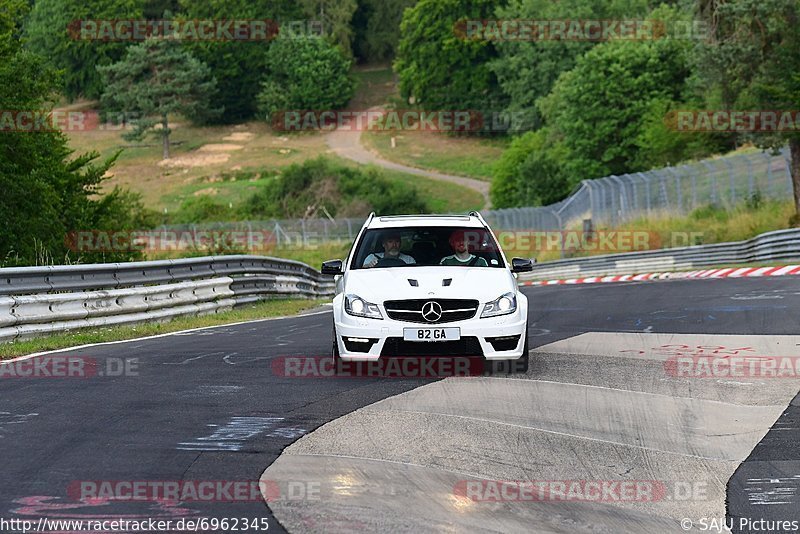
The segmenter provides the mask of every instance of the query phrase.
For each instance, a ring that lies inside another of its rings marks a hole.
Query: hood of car
[[[516,280],[508,269],[479,267],[454,267],[435,266],[431,267],[409,267],[362,269],[352,270],[345,275],[344,293],[355,294],[368,301],[380,304],[388,300],[420,299],[429,298],[453,298],[476,299],[483,303],[496,299],[502,294],[516,290]]]

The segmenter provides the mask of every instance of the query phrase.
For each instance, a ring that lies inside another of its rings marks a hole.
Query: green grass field
[[[511,141],[505,138],[489,139],[470,137],[458,137],[440,133],[410,131],[397,133],[393,132],[377,132],[369,131],[363,133],[361,139],[363,144],[387,160],[422,169],[431,170],[453,175],[469,177],[488,181],[492,178],[494,164]],[[391,137],[396,139],[396,148],[391,147]]]

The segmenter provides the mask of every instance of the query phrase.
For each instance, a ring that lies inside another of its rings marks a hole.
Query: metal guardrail
[[[301,262],[265,257],[240,255],[143,262],[64,266],[0,268],[0,342],[81,328],[128,324],[172,319],[179,316],[218,312],[273,296],[328,296],[334,294],[334,281]],[[654,271],[690,269],[712,265],[800,259],[800,228],[765,233],[746,241],[558,260],[535,265],[533,272],[520,275],[521,280],[631,274]]]
[[[680,270],[724,264],[736,264],[771,261],[796,260],[800,259],[800,229],[790,229],[765,233],[745,241],[704,245],[676,248],[557,260],[534,265],[533,272],[524,274],[519,278],[526,280],[585,277],[632,274],[669,270]]]
[[[333,295],[334,281],[303,263],[275,258],[242,255],[209,257],[174,260],[68,266],[29,267],[0,269],[0,342],[81,328],[127,324],[164,320],[179,316],[218,312],[273,296],[294,296],[313,297]]]

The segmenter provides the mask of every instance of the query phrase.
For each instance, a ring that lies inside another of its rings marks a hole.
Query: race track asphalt
[[[91,518],[265,518],[270,531],[283,531],[282,518],[258,498],[248,502],[174,502],[110,501],[104,498],[76,500],[76,489],[90,481],[257,481],[290,444],[322,427],[396,395],[400,404],[422,386],[439,385],[428,379],[378,378],[296,378],[283,376],[276,361],[284,357],[329,355],[331,313],[325,309],[300,317],[253,322],[62,352],[57,356],[78,356],[97,363],[98,375],[127,359],[133,367],[124,375],[59,378],[0,377],[0,441],[3,463],[0,473],[0,519]],[[684,280],[637,283],[531,287],[523,289],[530,299],[529,336],[533,354],[527,380],[570,386],[597,385],[621,390],[639,388],[629,374],[641,364],[586,350],[576,353],[537,351],[540,347],[581,342],[580,334],[600,335],[604,333],[757,336],[797,336],[796,310],[800,309],[800,285],[795,277],[754,279]],[[714,403],[720,396],[758,412],[759,421],[779,416],[798,389],[795,381],[766,382],[755,397],[728,383],[713,387],[699,381],[671,387],[651,380],[647,390]],[[787,480],[797,472],[796,441],[774,439],[755,448],[758,477],[768,476],[777,464]],[[761,506],[749,499],[747,514],[773,515],[777,507]],[[748,456],[755,442],[737,442],[731,459]],[[729,485],[733,504],[745,493],[746,482]],[[317,531],[319,524],[290,523],[289,530]],[[800,516],[797,501],[780,512]],[[406,430],[386,428],[401,441]],[[425,443],[429,453],[438,446],[434,440]],[[797,416],[785,418],[796,431]],[[493,377],[486,380],[499,384],[510,379]],[[621,398],[602,400],[610,407]]]

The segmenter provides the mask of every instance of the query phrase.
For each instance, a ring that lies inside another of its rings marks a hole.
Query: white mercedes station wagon
[[[402,356],[457,356],[482,357],[487,361],[510,360],[517,371],[526,372],[528,361],[527,325],[528,305],[526,296],[519,292],[515,273],[530,271],[533,265],[529,259],[515,258],[509,264],[488,226],[478,212],[465,215],[369,216],[359,233],[346,261],[332,260],[322,263],[322,274],[335,275],[336,289],[333,301],[334,327],[333,357],[346,361],[367,361]]]

